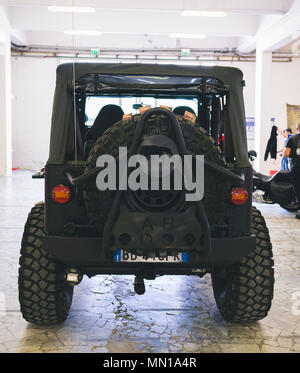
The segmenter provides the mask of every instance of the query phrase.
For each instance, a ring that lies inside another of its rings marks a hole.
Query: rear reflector
[[[52,197],[54,201],[61,204],[65,204],[66,203],[70,200],[71,196],[71,192],[69,188],[68,187],[61,184],[56,186],[52,189]]]
[[[242,205],[247,201],[248,197],[248,193],[246,189],[242,188],[233,188],[231,192],[231,202],[236,205]]]

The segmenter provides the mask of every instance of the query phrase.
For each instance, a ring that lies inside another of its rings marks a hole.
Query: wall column
[[[255,170],[268,174],[268,169],[264,160],[264,155],[268,140],[270,136],[271,130],[272,104],[270,90],[271,90],[272,68],[272,51],[263,51],[258,47],[256,50],[256,81],[255,104],[255,149],[258,156],[255,165]]]
[[[6,176],[11,175],[12,171],[12,134],[11,111],[11,70],[10,47],[10,35],[6,30],[2,30],[0,25],[0,97],[0,176]]]

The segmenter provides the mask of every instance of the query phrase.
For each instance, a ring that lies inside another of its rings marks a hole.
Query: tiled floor
[[[215,305],[209,275],[202,278],[183,276],[165,276],[146,283],[146,293],[140,297],[133,292],[133,276],[97,276],[91,279],[85,278],[80,285],[75,288],[74,298],[70,315],[65,324],[46,328],[30,325],[23,320],[19,310],[17,287],[17,274],[19,250],[24,222],[31,207],[34,203],[43,199],[43,180],[32,180],[30,171],[17,171],[10,177],[0,179],[0,307],[6,300],[6,310],[0,308],[0,352],[170,352],[300,352],[300,305],[296,300],[300,301],[300,221],[276,205],[259,205],[267,221],[271,234],[275,259],[276,281],[273,306],[267,318],[250,326],[237,325],[223,321]]]

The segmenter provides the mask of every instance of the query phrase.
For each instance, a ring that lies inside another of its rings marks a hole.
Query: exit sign
[[[191,49],[181,49],[181,56],[184,57],[190,56],[191,51],[189,50]]]
[[[91,54],[94,55],[99,55],[100,53],[100,49],[94,49],[96,48],[92,49],[91,50]]]

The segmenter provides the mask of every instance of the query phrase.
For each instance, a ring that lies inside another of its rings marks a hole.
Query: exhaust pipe
[[[66,283],[67,283],[72,286],[78,285],[81,281],[83,277],[82,273],[78,270],[73,268],[69,269],[68,269],[65,274],[65,279]]]

